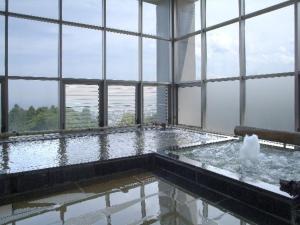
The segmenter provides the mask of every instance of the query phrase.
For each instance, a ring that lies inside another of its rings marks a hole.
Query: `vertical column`
[[[204,130],[206,127],[206,105],[207,107],[206,98],[206,89],[207,69],[207,52],[206,33],[206,0],[202,0],[201,3],[201,57],[201,79],[202,83],[201,88],[201,125]]]
[[[102,76],[103,81],[101,89],[101,100],[102,114],[100,114],[100,122],[101,120],[100,126],[104,127],[108,125],[108,90],[106,78],[106,0],[103,0],[102,3],[102,25],[104,28],[102,34],[102,70],[103,78]]]
[[[143,81],[143,58],[142,60],[143,52],[143,42],[142,35],[143,25],[142,21],[143,15],[143,1],[141,0],[139,0],[139,9],[138,16],[139,14],[138,21],[138,31],[139,35],[138,46],[139,55],[138,53],[138,64],[139,80],[138,84],[136,87],[136,124],[142,124],[143,122],[143,95],[143,89],[142,85]]]
[[[1,103],[2,123],[1,132],[8,132],[9,128],[8,127],[8,114],[9,110],[8,97],[8,7],[9,1],[7,0],[5,2],[5,77],[2,83],[1,93],[2,99]]]
[[[245,0],[239,0],[239,56],[240,76],[240,125],[244,125],[245,116],[246,98],[246,78],[245,80],[246,74],[246,57],[245,50],[246,52],[245,45],[245,21],[244,17],[245,13]]]
[[[171,84],[169,88],[169,109],[168,107],[169,113],[169,123],[173,125],[177,125],[178,123],[178,109],[177,105],[178,103],[177,88],[178,88],[175,83],[175,21],[176,11],[175,13],[176,6],[176,2],[175,0],[171,0],[170,5],[170,24],[171,44],[171,64],[170,68],[171,76]]]
[[[59,2],[59,26],[59,34],[58,53],[58,66],[59,86],[59,128],[61,129],[65,129],[65,87],[62,78],[62,34],[62,1],[64,0],[58,0]]]
[[[300,26],[300,4],[297,0],[295,3],[295,130],[299,132],[300,130],[300,89],[299,91],[300,83],[300,39]]]

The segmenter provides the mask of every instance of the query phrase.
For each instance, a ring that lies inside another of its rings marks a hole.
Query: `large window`
[[[197,35],[183,40],[177,41],[175,45],[175,53],[176,59],[175,57],[176,62],[175,66],[176,72],[176,81],[178,82],[191,81],[200,80],[201,78],[201,35]]]
[[[262,128],[280,130],[294,131],[294,86],[294,77],[282,77],[280,78],[252,79],[246,81],[246,106],[245,125],[252,126]]]
[[[106,11],[107,19],[107,27],[123,30],[138,32],[138,0],[110,0],[106,1],[106,5],[107,13]]]
[[[65,118],[66,128],[83,128],[98,127],[99,103],[99,85],[82,85],[72,84],[65,86],[65,90],[66,100],[65,98],[66,109],[65,107],[66,113]]]
[[[206,20],[206,24],[207,26],[211,26],[217,24],[227,21],[231,19],[238,18],[239,16],[239,0],[210,0],[206,1],[206,16],[207,16]]]
[[[196,126],[201,127],[201,87],[196,86],[194,87],[182,87],[178,89],[178,123],[183,125]]]
[[[5,0],[0,0],[0,11],[5,11]]]
[[[121,34],[107,32],[107,79],[122,80],[139,80],[138,71],[138,39],[136,36],[132,36]]]
[[[207,79],[213,78],[228,77],[235,77],[239,75],[239,27],[237,23],[230,25],[207,32]]]
[[[142,89],[144,89],[144,110],[143,108],[144,114],[144,123],[147,124],[155,122],[166,123],[168,122],[168,88],[165,86],[146,86]]]
[[[24,76],[33,76],[56,77],[58,76],[58,24],[47,23],[21,19],[9,18],[9,25],[8,30],[9,40],[8,45],[9,51],[8,59],[9,75]]]
[[[25,0],[27,1],[21,0],[9,0],[9,11],[11,12],[24,14],[42,17],[46,17],[56,19],[58,18],[58,5],[59,1],[55,0]]]
[[[54,81],[47,81],[25,80],[9,80],[9,130],[18,132],[31,131],[56,130],[58,129],[58,82]]]
[[[162,37],[169,38],[170,24],[169,20],[170,16],[170,4],[169,0],[147,0],[143,0],[143,33]]]
[[[63,77],[80,78],[87,78],[102,79],[102,32],[97,30],[88,29],[69,26],[63,26],[63,64],[62,69]]]
[[[267,74],[272,73],[290,72],[294,70],[294,8],[290,6],[246,20],[246,57],[247,75]]]
[[[115,85],[111,86],[108,86],[108,125],[111,126],[120,126],[131,125],[135,124],[135,112],[136,106],[135,108],[136,103],[135,98],[135,90],[136,90],[135,86],[124,86]]]
[[[200,13],[201,11],[201,7],[200,0],[177,0],[176,3],[176,15],[177,13],[176,22],[176,27],[175,25],[176,30],[176,34],[178,37],[197,31],[201,29],[201,17]]]
[[[146,38],[144,38],[143,41],[143,80],[146,81],[150,81],[169,82],[170,80],[169,65],[170,65],[169,60],[169,54],[170,50],[169,47],[170,45],[168,41],[164,41]]]
[[[77,1],[71,0],[64,0],[62,1],[63,5],[63,20],[81,23],[100,26],[102,25],[102,0],[75,0]]]

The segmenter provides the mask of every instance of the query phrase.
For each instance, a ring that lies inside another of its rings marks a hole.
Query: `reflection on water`
[[[151,224],[190,225],[194,224],[209,225],[244,225],[248,224],[240,218],[222,210],[216,206],[209,204],[206,200],[194,196],[181,189],[158,178],[149,173],[136,174],[107,181],[97,182],[90,184],[77,184],[73,189],[51,195],[0,206],[0,224],[6,223],[17,224],[78,224],[92,224],[119,225],[131,224],[133,225],[142,224]]]
[[[174,146],[190,145],[190,144],[209,141],[219,139],[219,137],[211,135],[203,134],[192,131],[180,129],[168,129],[166,130],[139,130],[128,132],[113,133],[72,137],[49,140],[44,140],[9,143],[0,144],[0,173],[12,173],[22,171],[52,167],[86,162],[100,160],[143,154]]]

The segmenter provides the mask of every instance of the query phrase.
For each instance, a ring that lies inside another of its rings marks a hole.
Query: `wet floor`
[[[245,225],[254,224],[245,221],[238,216],[219,208],[205,200],[194,195],[150,173],[136,173],[117,178],[107,181],[99,181],[87,184],[74,184],[74,187],[70,190],[46,196],[0,206],[0,224],[12,224],[23,225],[46,224],[50,225],[59,224],[84,224],[89,225],[93,224],[120,225],[130,224],[135,225],[141,224],[186,225],[194,224],[209,225]]]
[[[100,133],[96,135],[83,135],[74,137],[56,138],[50,140],[20,141],[0,144],[0,173],[10,173],[54,167],[74,164],[130,156],[143,154],[158,150],[176,146],[182,146],[194,144],[199,144],[222,139],[220,136],[212,135],[184,129],[171,129],[163,130],[157,129],[143,130],[137,129],[137,130],[126,132],[104,133]]]

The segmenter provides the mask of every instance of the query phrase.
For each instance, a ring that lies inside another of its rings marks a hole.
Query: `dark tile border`
[[[292,221],[294,217],[294,209],[298,204],[294,199],[239,181],[188,163],[179,160],[155,153],[150,153],[142,155],[120,158],[102,161],[98,161],[39,170],[10,174],[6,174],[0,175],[0,205],[8,202],[18,197],[32,194],[37,192],[44,193],[72,186],[76,182],[84,180],[97,179],[105,178],[110,179],[113,175],[133,170],[144,170],[162,174],[163,177],[175,180],[180,185],[190,190],[195,193],[200,194],[214,202],[223,197],[229,198],[251,207],[272,215],[285,221]],[[230,206],[230,201],[223,203],[224,207]]]

